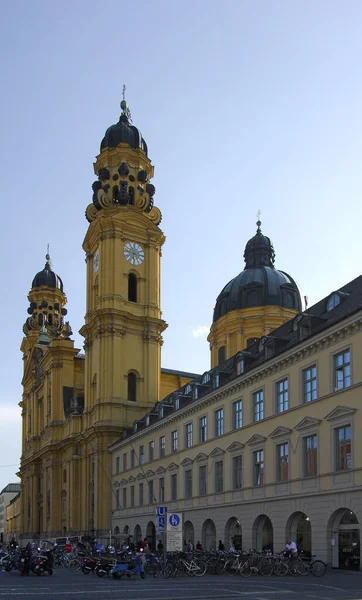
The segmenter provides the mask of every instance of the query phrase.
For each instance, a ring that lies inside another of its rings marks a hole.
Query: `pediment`
[[[172,462],[168,465],[167,470],[169,471],[174,470],[179,468],[179,466],[173,462]]]
[[[227,449],[228,452],[232,452],[240,450],[244,448],[245,446],[246,445],[242,443],[237,441],[234,441]]]
[[[188,466],[193,464],[193,460],[191,458],[187,457],[181,462],[181,466]]]
[[[210,457],[215,457],[220,456],[224,454],[225,454],[225,450],[222,449],[218,447],[215,447],[211,453],[210,452]]]
[[[320,425],[321,421],[321,419],[319,419],[311,417],[305,417],[293,428],[298,431],[302,431],[309,428],[315,427]]]
[[[160,466],[156,469],[156,474],[161,474],[166,472],[166,469],[164,467]]]
[[[120,482],[118,481],[114,481],[113,483],[113,487],[116,488],[120,487]]]
[[[292,431],[292,429],[282,426],[280,426],[273,430],[273,431],[270,435],[269,433],[269,438],[273,439],[278,437],[290,435],[290,434]]]
[[[205,460],[207,460],[208,456],[207,454],[201,452],[201,453],[198,454],[195,459],[195,462],[199,462]]]
[[[127,484],[127,480],[124,478],[120,481],[120,485],[124,486],[125,485]]]
[[[153,472],[150,468],[146,473],[146,477],[153,477],[155,475],[154,470]]]
[[[259,434],[254,434],[247,442],[248,445],[250,445],[264,443],[266,439],[267,438]]]
[[[325,417],[326,420],[331,421],[336,419],[343,418],[348,416],[352,416],[356,411],[356,410],[357,409],[346,406],[338,406],[328,413]]]
[[[141,480],[145,478],[143,477],[145,477],[143,473],[140,472],[137,476],[136,478],[137,480]]]
[[[135,478],[132,476],[130,476],[127,481],[127,483],[131,483],[135,481]]]

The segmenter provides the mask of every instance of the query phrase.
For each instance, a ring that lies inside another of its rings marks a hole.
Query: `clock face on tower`
[[[140,265],[144,260],[144,252],[141,246],[134,242],[127,242],[124,247],[124,255],[128,262],[129,262],[133,265]]]
[[[94,254],[93,259],[93,268],[94,272],[97,272],[99,267],[99,250],[98,248]]]

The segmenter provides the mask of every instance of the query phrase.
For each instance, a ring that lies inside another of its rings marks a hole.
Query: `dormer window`
[[[150,416],[148,413],[146,416],[145,422],[146,426],[149,426],[150,424]]]
[[[240,358],[237,362],[236,365],[237,374],[239,375],[243,374],[245,369],[245,365],[244,358]]]
[[[180,400],[178,396],[175,400],[175,408],[177,411],[180,407]]]
[[[331,311],[332,310],[338,305],[340,304],[341,300],[340,295],[336,293],[333,293],[330,297],[327,302],[327,306],[326,308],[327,312]]]
[[[137,422],[134,422],[133,427],[133,433],[136,433],[137,432],[138,424]]]
[[[162,405],[159,410],[159,417],[160,419],[164,417],[164,408]]]
[[[217,372],[214,376],[214,380],[213,381],[214,387],[215,389],[219,387],[220,383],[220,376]]]
[[[191,385],[189,384],[187,384],[184,391],[185,394],[189,394],[191,391]]]
[[[210,373],[208,372],[206,373],[205,373],[202,379],[202,383],[204,384],[210,381]]]
[[[196,385],[193,389],[193,400],[197,400],[198,398],[198,388]]]

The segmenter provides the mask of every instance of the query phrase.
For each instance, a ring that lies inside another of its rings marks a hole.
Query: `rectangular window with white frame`
[[[254,480],[254,486],[260,486],[264,484],[264,450],[262,449],[253,452],[253,458]]]
[[[317,399],[317,369],[316,365],[312,365],[302,371],[303,389],[303,402],[308,403]]]
[[[171,477],[171,501],[176,501],[177,499],[177,474],[172,474]]]
[[[350,350],[346,350],[335,355],[334,356],[334,391],[336,391],[350,387],[351,383],[351,357]]]
[[[142,445],[140,445],[139,450],[139,464],[142,465],[144,464],[144,446]]]
[[[232,458],[232,480],[233,488],[234,490],[241,489],[242,487],[242,457],[243,456],[239,455]]]
[[[258,422],[264,419],[264,391],[262,390],[257,390],[259,391],[253,393],[253,397],[254,417],[254,422]]]
[[[188,499],[192,498],[192,471],[193,470],[189,469],[185,471],[185,498]]]
[[[179,431],[175,430],[171,432],[171,451],[173,452],[177,452],[178,448],[178,432]]]
[[[276,397],[277,413],[281,413],[289,409],[289,385],[288,378],[284,378],[276,383]]]
[[[236,430],[242,428],[243,425],[242,400],[237,400],[239,401],[234,402],[232,406],[233,424],[233,429]]]
[[[193,444],[193,432],[192,421],[191,423],[187,423],[185,426],[185,447],[187,448],[191,448]]]
[[[218,437],[223,435],[224,431],[224,412],[223,408],[221,408],[215,411],[215,436]]]
[[[313,434],[303,438],[303,477],[312,477],[317,475],[318,465],[318,438],[317,434]]]
[[[283,443],[276,446],[277,456],[277,482],[283,482],[288,481],[289,477],[289,445],[287,441]]]
[[[351,451],[352,447],[351,432],[351,425],[349,424],[344,426],[336,428],[335,431],[336,457],[336,466],[335,464],[336,471],[341,471],[348,470],[352,468],[352,456]]]
[[[206,465],[203,465],[199,467],[199,495],[202,496],[206,496],[207,494],[207,469]]]
[[[154,484],[153,480],[149,480],[148,482],[149,494],[149,503],[150,505],[154,503]]]
[[[207,416],[204,416],[199,419],[199,439],[200,443],[207,441]]]
[[[159,438],[159,456],[160,458],[165,456],[166,444],[166,438],[164,435]]]
[[[149,444],[149,461],[152,461],[154,458],[154,441],[150,441]]]
[[[215,472],[215,493],[219,493],[223,492],[224,488],[224,475],[223,473],[224,469],[224,465],[223,461],[217,461],[214,466]]]
[[[159,498],[158,500],[160,503],[165,501],[165,482],[163,477],[162,476],[159,480]]]

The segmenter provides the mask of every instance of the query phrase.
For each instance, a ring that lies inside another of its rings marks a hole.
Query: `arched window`
[[[135,402],[136,400],[136,374],[131,372],[129,373],[128,374],[128,401],[132,401]]]
[[[130,273],[128,276],[128,300],[132,302],[137,302],[137,277],[134,273]]]
[[[223,346],[221,346],[218,350],[218,363],[219,365],[225,362],[226,358],[226,349],[225,345]]]

